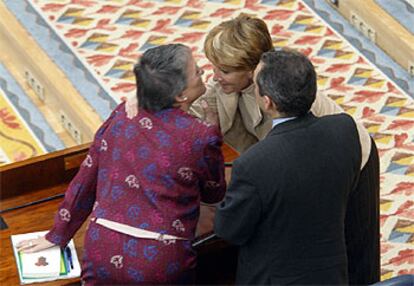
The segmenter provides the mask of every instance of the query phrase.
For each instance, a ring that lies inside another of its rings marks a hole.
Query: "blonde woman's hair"
[[[206,37],[204,44],[204,48],[206,56],[213,65],[225,71],[249,71],[254,70],[260,60],[261,55],[273,48],[271,37],[266,24],[263,20],[249,16],[243,13],[234,19],[223,22],[211,30]]]

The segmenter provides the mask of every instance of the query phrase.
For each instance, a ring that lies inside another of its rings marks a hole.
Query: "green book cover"
[[[61,253],[60,258],[60,271],[59,276],[67,275],[68,274],[68,270],[66,261],[63,250],[61,250],[60,253]],[[23,268],[22,256],[24,255],[23,253],[19,252],[18,251],[19,263],[19,267],[21,271]],[[45,278],[50,276],[38,277],[27,277],[23,276],[23,278],[28,279],[32,279]],[[23,273],[22,270],[21,272]]]

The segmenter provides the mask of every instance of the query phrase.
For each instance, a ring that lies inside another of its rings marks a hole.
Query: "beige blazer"
[[[220,126],[225,142],[241,153],[248,149],[252,145],[261,140],[266,136],[272,127],[272,120],[266,114],[262,113],[255,100],[254,88],[253,84],[241,91],[240,95],[236,93],[226,94],[223,92],[219,84],[210,78],[207,84],[207,92],[194,103],[189,111],[201,119],[204,115],[200,102],[203,99],[207,101],[210,107],[217,111],[219,116]],[[319,91],[311,108],[312,113],[316,116],[321,116],[345,112],[335,102]],[[371,143],[369,134],[365,128],[360,122],[356,121],[356,124],[360,139],[362,155],[361,169],[367,163],[371,148]]]

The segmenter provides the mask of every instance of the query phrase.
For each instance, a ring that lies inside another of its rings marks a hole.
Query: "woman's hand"
[[[202,100],[201,101],[201,106],[203,110],[204,114],[204,120],[208,123],[214,125],[219,125],[219,118],[217,110],[212,109],[207,102],[208,101]]]
[[[18,251],[22,251],[24,253],[31,253],[43,250],[54,246],[56,245],[48,241],[44,236],[34,239],[32,239],[21,241],[16,247]]]
[[[137,96],[134,96],[127,99],[125,103],[125,111],[127,114],[127,118],[130,119],[131,119],[138,115],[138,100]]]

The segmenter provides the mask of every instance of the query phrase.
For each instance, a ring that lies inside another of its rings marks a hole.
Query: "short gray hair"
[[[261,58],[262,68],[256,76],[256,82],[259,89],[259,96],[267,95],[276,103],[278,111],[287,116],[301,116],[306,114],[310,109],[315,99],[317,88],[317,76],[314,67],[309,59],[304,55],[293,50],[284,49],[279,51],[270,51],[263,54]]]
[[[175,97],[181,94],[183,90],[187,87],[187,67],[191,54],[191,50],[187,47],[181,44],[168,44],[149,49],[144,53],[134,68],[134,73],[136,78],[137,88],[137,95],[140,107],[152,111],[156,112],[167,108],[171,108],[175,102]]]

